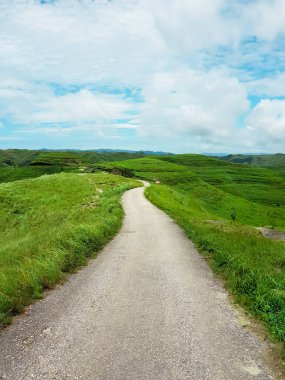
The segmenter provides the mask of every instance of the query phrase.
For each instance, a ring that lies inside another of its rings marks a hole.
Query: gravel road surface
[[[225,291],[208,267],[191,242],[171,219],[145,199],[142,187],[124,193],[123,202],[126,215],[122,230],[97,258],[76,274],[71,276],[65,284],[48,293],[44,300],[37,302],[23,315],[16,318],[14,323],[0,334],[0,379],[18,380],[23,379],[91,379],[131,379],[160,380],[175,379],[242,379],[273,379],[274,377],[263,361],[263,355],[266,345],[241,325],[241,316],[230,304]]]

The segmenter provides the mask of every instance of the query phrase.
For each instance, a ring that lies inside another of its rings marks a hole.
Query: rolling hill
[[[226,161],[235,163],[246,164],[254,166],[268,167],[273,168],[280,168],[284,169],[285,167],[285,154],[277,153],[278,154],[258,155],[253,155],[233,154],[222,157],[219,157],[219,159]]]
[[[262,236],[257,227],[268,226],[285,231],[285,180],[277,170],[232,163],[214,158],[197,155],[174,155],[168,156],[150,157],[95,165],[94,170],[99,172],[103,170],[123,174],[125,169],[129,175],[153,182],[159,178],[160,184],[151,185],[146,191],[147,198],[173,218],[206,256],[215,271],[224,277],[227,286],[234,295],[237,301],[264,322],[273,338],[285,343],[285,253],[283,241],[273,241]]]

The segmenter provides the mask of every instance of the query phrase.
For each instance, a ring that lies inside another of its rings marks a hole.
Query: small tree
[[[231,208],[231,214],[230,215],[233,222],[236,220],[236,212],[235,208]]]

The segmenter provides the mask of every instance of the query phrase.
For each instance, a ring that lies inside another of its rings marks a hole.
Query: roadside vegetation
[[[20,167],[6,166],[4,167],[0,167],[0,183],[10,182],[15,181],[32,178],[36,178],[41,176],[46,175],[54,174],[62,172],[78,172],[79,170],[75,167],[65,167],[63,168],[59,166],[42,166]]]
[[[108,152],[86,151],[58,151],[36,150],[14,149],[10,149],[6,150],[0,150],[0,183],[20,180],[30,178],[35,178],[44,175],[48,175],[63,172],[89,172],[89,165],[96,163],[112,161],[125,160],[145,156],[144,152],[134,152],[132,153],[115,151]]]
[[[285,172],[280,162],[283,158],[279,155],[272,158],[255,159],[254,164],[236,163],[225,160],[193,154],[141,157],[139,152],[133,156],[127,153],[112,153],[80,152],[80,159],[76,152],[54,152],[20,151],[20,155],[14,151],[9,155],[16,155],[18,161],[26,164],[9,165],[3,162],[0,168],[0,183],[31,177],[39,178],[0,184],[1,221],[0,254],[0,320],[2,324],[7,323],[12,315],[20,311],[34,299],[40,298],[44,290],[64,278],[66,272],[72,271],[86,262],[87,258],[94,255],[118,230],[123,215],[119,199],[124,190],[138,185],[136,178],[147,180],[155,184],[146,189],[148,199],[169,214],[184,230],[208,260],[213,269],[225,279],[226,286],[230,289],[236,300],[246,308],[251,314],[264,323],[272,337],[283,344],[285,353],[285,241],[271,240],[263,236],[257,228],[264,227],[273,231],[285,231]],[[64,173],[45,176],[59,171]],[[266,167],[261,167],[265,159]],[[271,166],[278,161],[277,167]]]
[[[175,155],[156,158],[146,158],[106,164],[107,171],[117,167],[131,170],[134,176],[152,181],[160,179],[160,184],[151,186],[145,190],[148,199],[172,217],[183,229],[187,235],[205,255],[213,269],[223,277],[227,286],[235,297],[236,301],[243,305],[250,313],[263,322],[274,339],[285,344],[285,242],[270,240],[262,236],[256,227],[269,226],[285,232],[285,182],[279,172],[272,169],[258,168],[235,164],[212,158],[196,155]]]
[[[13,316],[34,300],[42,297],[44,289],[53,287],[56,283],[64,279],[66,273],[71,272],[84,265],[89,257],[94,257],[99,250],[111,239],[121,226],[123,212],[120,202],[121,195],[125,190],[141,185],[136,181],[109,174],[82,174],[62,173],[38,178],[0,184],[0,191],[0,325],[8,324]]]

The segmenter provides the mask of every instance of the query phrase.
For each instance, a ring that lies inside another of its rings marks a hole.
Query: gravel
[[[241,324],[241,315],[230,303],[226,292],[191,242],[171,219],[145,199],[142,187],[126,192],[123,197],[123,203],[126,214],[124,224],[120,232],[95,260],[91,260],[89,265],[70,277],[66,283],[49,292],[44,299],[31,306],[24,315],[16,318],[13,324],[0,334],[0,379],[73,379],[155,380],[180,379],[221,379],[274,379],[274,376],[266,366],[262,358],[267,346]]]

